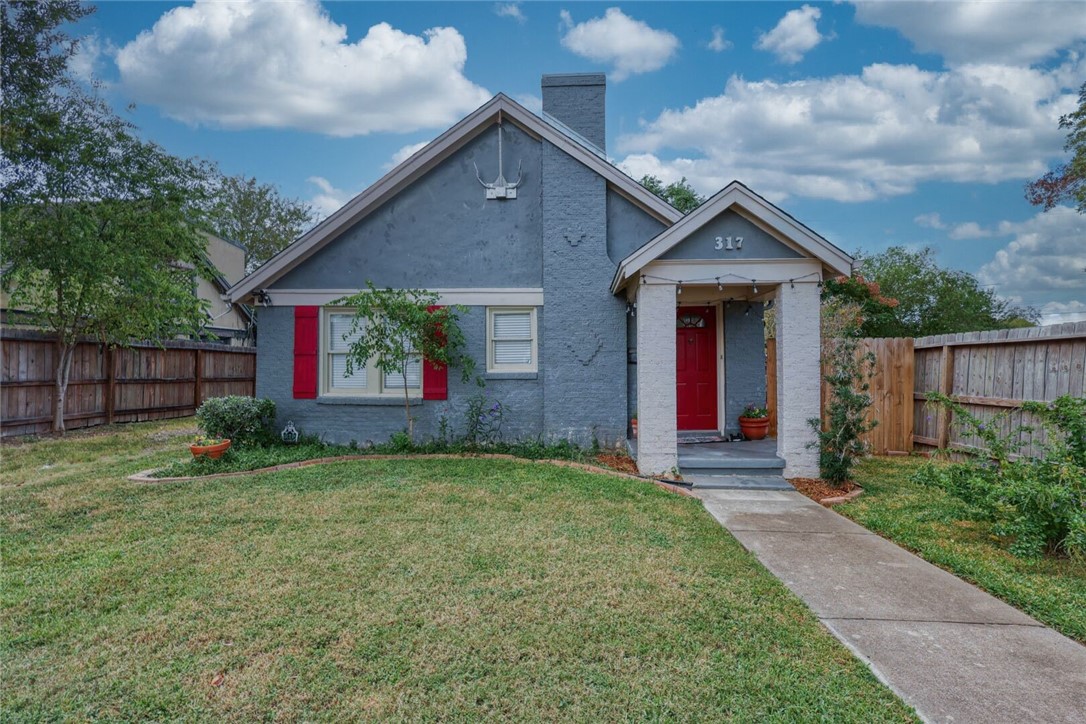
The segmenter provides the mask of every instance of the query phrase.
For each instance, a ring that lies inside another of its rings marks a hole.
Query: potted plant
[[[637,440],[638,434],[638,418],[636,413],[631,418],[631,425],[632,437]]]
[[[747,404],[743,412],[739,417],[740,430],[745,439],[752,440],[760,440],[765,438],[768,432],[769,424],[768,410],[764,407],[758,407],[753,403]]]
[[[216,438],[203,435],[198,435],[190,446],[190,450],[195,459],[204,456],[213,459],[219,459],[231,445],[231,439]]]

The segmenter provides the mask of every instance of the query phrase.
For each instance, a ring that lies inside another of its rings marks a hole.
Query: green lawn
[[[908,475],[922,463],[921,458],[871,458],[862,462],[855,477],[866,492],[853,502],[835,509],[868,528],[986,590],[1068,636],[1086,644],[1086,565],[1065,559],[1015,557],[1007,551],[1005,543],[992,534],[990,525],[978,516],[977,511],[958,499],[938,489],[909,482]]]
[[[479,460],[350,462],[220,480],[152,485],[127,482],[123,475],[179,458],[183,423],[128,426],[113,434],[3,448],[2,703],[5,721],[73,719],[305,719],[668,719],[912,721],[912,713],[819,625],[812,614],[708,516],[699,503],[645,483],[529,462]]]

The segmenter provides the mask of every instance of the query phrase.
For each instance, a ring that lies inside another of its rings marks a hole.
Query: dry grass
[[[911,720],[912,714],[816,622],[812,615],[706,514],[697,501],[669,494],[647,483],[538,464],[491,460],[351,462],[222,480],[150,485],[127,482],[122,476],[178,456],[177,443],[157,435],[170,424],[126,427],[116,435],[4,447],[1,702],[6,721],[77,719],[306,719],[576,719]]]

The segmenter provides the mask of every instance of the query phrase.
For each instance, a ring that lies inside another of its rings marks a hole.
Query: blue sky
[[[86,37],[75,67],[152,139],[174,153],[214,159],[226,172],[253,175],[329,213],[385,173],[392,165],[500,90],[538,111],[540,75],[551,72],[606,71],[608,156],[634,176],[652,172],[668,181],[685,176],[707,195],[736,177],[848,251],[876,252],[894,244],[934,247],[942,265],[968,270],[1007,298],[1042,309],[1045,323],[1086,320],[1086,222],[1069,207],[1042,213],[1023,200],[1022,185],[1065,156],[1057,118],[1077,107],[1077,89],[1086,79],[1086,2],[666,3],[459,3],[235,2],[105,2],[74,31]]]

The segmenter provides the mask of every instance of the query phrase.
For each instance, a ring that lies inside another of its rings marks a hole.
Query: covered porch
[[[631,400],[636,400],[638,439],[629,445],[641,473],[653,475],[681,472],[686,480],[709,487],[738,487],[736,477],[760,478],[752,483],[786,487],[785,478],[818,476],[818,454],[808,421],[820,416],[820,286],[825,275],[849,273],[851,258],[737,182],[732,184],[620,263],[612,290],[625,294],[631,313]],[[775,388],[777,432],[775,440],[731,442],[711,441],[714,434],[729,440],[738,429],[738,419],[747,403],[764,408],[767,396],[763,315],[771,309],[776,341]],[[725,474],[733,485],[712,485]],[[690,442],[689,433],[702,434],[703,442]]]

